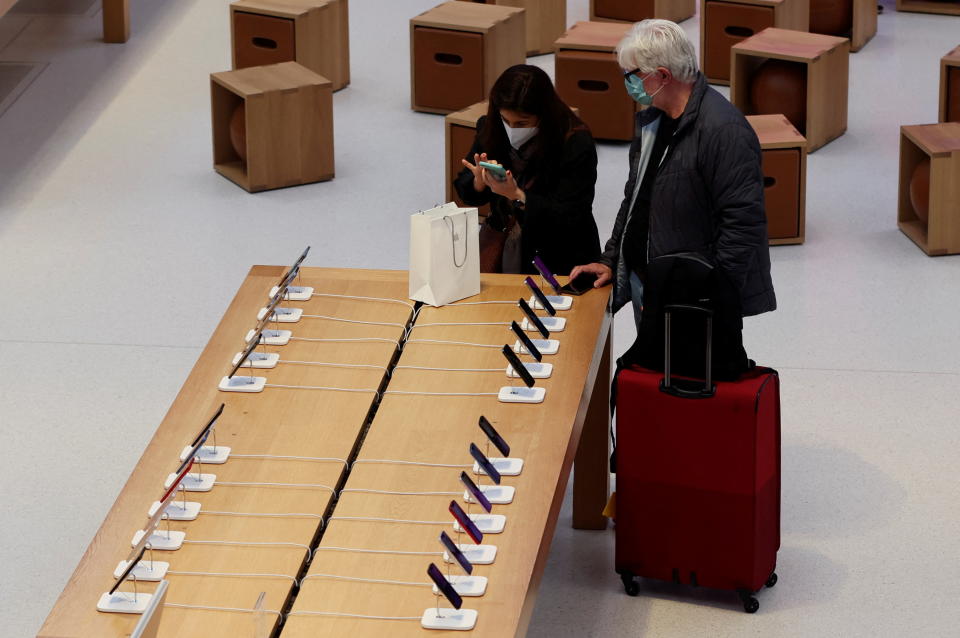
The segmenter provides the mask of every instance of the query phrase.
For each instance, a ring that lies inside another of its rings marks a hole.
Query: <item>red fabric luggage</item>
[[[669,374],[669,361],[664,374],[633,366],[619,371],[616,390],[617,446],[616,568],[629,595],[639,594],[638,576],[693,585],[737,591],[747,612],[755,612],[760,606],[753,593],[776,582],[776,555],[780,545],[780,411],[778,374],[769,368],[753,368],[735,382],[716,382],[712,396],[703,392],[705,382],[687,379],[663,381]]]

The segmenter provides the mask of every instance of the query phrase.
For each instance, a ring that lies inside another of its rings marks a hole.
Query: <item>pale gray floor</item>
[[[352,0],[352,85],[336,95],[336,180],[252,196],[217,175],[211,169],[208,73],[229,68],[228,0],[134,0],[133,39],[124,46],[99,43],[99,14],[79,2],[61,3],[72,15],[45,14],[41,0],[31,0],[31,13],[13,12],[0,20],[0,61],[46,64],[0,119],[0,480],[6,489],[0,525],[0,625],[11,638],[34,635],[179,388],[251,263],[286,264],[308,243],[314,246],[308,266],[406,268],[408,214],[443,198],[443,118],[409,111],[408,20],[436,0]],[[781,369],[783,385],[783,545],[779,558],[780,585],[761,594],[761,612],[747,617],[728,595],[646,584],[640,598],[626,598],[612,569],[613,533],[573,532],[563,510],[530,636],[955,636],[960,621],[958,468],[960,258],[928,259],[895,228],[899,124],[935,122],[938,58],[960,42],[960,18],[897,13],[889,0],[876,38],[851,59],[849,131],[808,159],[807,244],[771,251],[780,310],[746,322],[745,338],[751,357]],[[626,172],[626,146],[603,144],[595,209],[602,235],[611,229]],[[632,321],[627,310],[618,317],[616,347],[621,352],[632,340]],[[569,21],[587,19],[587,0],[570,0]],[[699,21],[683,23],[696,42]],[[551,55],[533,59],[552,72]]]

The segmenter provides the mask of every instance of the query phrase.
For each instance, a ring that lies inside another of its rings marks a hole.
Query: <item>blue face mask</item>
[[[663,86],[652,94],[647,94],[642,81],[654,73],[652,72],[640,78],[633,73],[625,76],[625,84],[627,92],[635,101],[644,106],[648,106],[652,105],[654,97],[662,90]]]

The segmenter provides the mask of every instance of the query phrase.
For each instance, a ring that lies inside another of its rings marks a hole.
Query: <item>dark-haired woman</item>
[[[492,205],[487,223],[494,232],[508,232],[502,263],[496,271],[533,274],[532,258],[537,255],[557,274],[567,275],[577,264],[594,262],[600,253],[598,230],[592,211],[597,170],[596,147],[587,126],[561,101],[546,73],[537,66],[517,65],[505,70],[491,89],[487,115],[478,120],[476,138],[468,156],[462,161],[464,168],[453,183],[462,200],[470,206]],[[480,166],[480,162],[502,165],[506,170],[505,179],[498,180],[493,172]]]

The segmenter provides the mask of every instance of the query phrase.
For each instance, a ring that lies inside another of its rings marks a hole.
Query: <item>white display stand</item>
[[[568,310],[572,307],[573,297],[569,296],[556,296],[546,295],[547,299],[556,311]],[[543,307],[533,294],[528,301],[528,302],[531,307],[535,309],[543,309]]]
[[[288,286],[283,298],[287,300],[296,301],[307,301],[311,299],[314,291],[314,287],[304,286]],[[276,295],[279,290],[279,287],[275,286],[270,289],[268,297],[272,299]]]
[[[174,500],[167,507],[163,516],[172,521],[191,521],[197,518],[201,510],[201,503],[188,501],[186,502]],[[152,518],[161,504],[159,501],[155,501],[152,505],[148,512],[148,517]]]
[[[252,352],[244,362],[241,367],[247,368],[264,369],[270,369],[275,368],[279,361],[279,353]],[[243,354],[242,352],[236,354],[231,362],[236,366]]]
[[[216,475],[207,473],[188,473],[183,479],[181,483],[181,488],[188,492],[208,492],[212,490],[216,479]],[[165,481],[164,487],[168,489],[177,478],[177,474],[170,473]]]
[[[498,395],[498,401],[505,403],[542,403],[545,397],[545,389],[537,387],[531,388],[516,386],[505,386],[500,388]]]
[[[218,386],[219,391],[232,392],[240,392],[255,393],[262,392],[266,383],[265,377],[235,375],[231,378],[223,376]]]
[[[541,339],[531,339],[531,341],[536,348],[544,355],[553,355],[558,352],[560,343],[558,340],[550,339],[545,340]],[[513,346],[514,353],[522,354],[529,354],[518,339]]]
[[[548,331],[553,332],[560,332],[564,331],[566,323],[566,318],[556,317],[538,317]],[[537,328],[526,318],[524,318],[521,324],[521,328],[526,331],[533,332],[538,332]]]
[[[292,331],[286,330],[264,329],[261,333],[261,344],[281,346],[287,345],[292,335]],[[245,342],[248,343],[254,338],[255,331],[251,329],[246,333]]]
[[[175,551],[181,548],[186,535],[183,531],[166,531],[161,533],[155,532],[149,537],[148,544],[151,549],[162,551]],[[138,530],[131,541],[131,547],[137,547],[145,532],[142,530]]]
[[[478,565],[494,564],[497,553],[497,546],[491,545],[457,544],[458,549],[460,550],[471,564]],[[445,550],[443,556],[444,561],[451,564],[455,559],[451,558]]]
[[[530,363],[525,362],[524,366],[533,378],[538,379],[548,378],[552,375],[553,365],[549,363],[538,363],[534,362]],[[519,376],[516,372],[513,367],[508,365],[506,369],[507,376],[511,378],[519,378]]]
[[[453,575],[447,577],[456,592],[464,597],[479,597],[484,595],[487,587],[488,579],[482,576]],[[441,592],[434,583],[433,592],[435,595]]]
[[[270,321],[281,323],[296,323],[301,319],[303,312],[303,308],[294,308],[276,307]],[[262,320],[267,312],[267,308],[263,307],[258,312],[257,319]]]
[[[522,458],[518,458],[512,457],[508,458],[500,457],[489,457],[488,459],[497,471],[503,476],[514,476],[519,475],[522,471],[524,462]],[[478,475],[487,475],[476,461],[473,466],[473,472]]]
[[[112,595],[107,593],[103,593],[97,603],[97,610],[101,612],[114,613],[140,614],[144,613],[150,604],[153,597],[152,594],[139,593],[135,595],[131,592],[125,592],[117,591]]]
[[[476,610],[464,609],[457,610],[450,608],[439,608],[439,615],[437,607],[432,607],[425,610],[421,619],[421,623],[422,627],[427,629],[468,631],[473,629],[476,623],[478,613]]]
[[[130,573],[130,578],[136,578],[137,581],[152,582],[159,582],[164,578],[169,568],[169,563],[162,561],[155,561],[141,560]],[[130,562],[126,560],[121,560],[114,572],[114,578],[119,579],[124,573]]]
[[[491,504],[508,504],[513,501],[515,494],[515,488],[512,486],[498,485],[482,485],[478,487]],[[464,491],[464,500],[469,503],[476,502],[468,490]]]
[[[497,534],[502,533],[505,527],[506,520],[506,516],[495,514],[471,514],[470,518],[481,532],[485,534]],[[465,531],[460,527],[459,522],[454,521],[453,526],[454,531],[459,532]]]
[[[224,464],[228,460],[231,450],[229,446],[213,446],[203,445],[200,449],[195,457],[197,461],[207,464]],[[180,457],[180,461],[184,461],[192,448],[189,445],[182,450]]]

